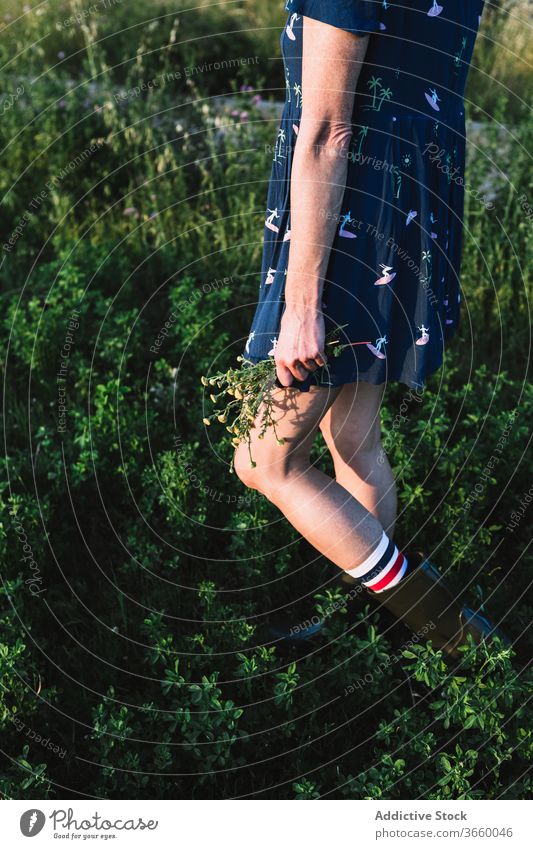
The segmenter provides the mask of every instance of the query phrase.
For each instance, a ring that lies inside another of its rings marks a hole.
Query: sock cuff
[[[393,541],[389,539],[389,543],[383,555],[375,566],[364,575],[361,580],[366,585],[370,582],[380,579],[397,559],[399,553],[398,549]]]
[[[380,582],[381,586],[379,588],[377,584],[372,587],[368,587],[374,592],[379,593],[386,589],[391,589],[399,583],[403,578],[408,569],[409,564],[407,558],[402,553],[403,560],[403,564],[397,573],[393,577],[391,570],[384,579]]]
[[[348,574],[355,578],[360,578],[364,576],[377,565],[379,565],[385,554],[391,542],[385,532],[383,531],[381,539],[377,547],[362,564],[350,570],[346,570],[347,574]]]
[[[407,568],[407,561],[404,555],[396,549],[396,558],[395,556],[372,584],[365,584],[370,591],[379,592],[390,588],[398,582],[405,572]]]

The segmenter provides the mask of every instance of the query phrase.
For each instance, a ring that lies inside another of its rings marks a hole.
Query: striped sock
[[[377,547],[362,564],[351,570],[346,570],[348,574],[357,579],[371,591],[378,593],[386,589],[390,589],[399,583],[406,574],[408,569],[408,562],[404,554],[400,552],[392,540],[383,532],[382,537]]]

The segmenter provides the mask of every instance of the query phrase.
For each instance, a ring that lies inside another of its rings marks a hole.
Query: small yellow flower
[[[205,376],[202,376],[201,379],[201,383],[205,386],[207,386],[209,382]]]
[[[227,417],[225,414],[221,414],[217,416],[218,421],[222,423],[226,423],[227,421]]]
[[[205,417],[204,416],[203,421],[204,425],[209,426],[211,423],[209,418]]]
[[[210,396],[211,401],[215,403],[217,399],[217,396],[215,394],[211,393]]]

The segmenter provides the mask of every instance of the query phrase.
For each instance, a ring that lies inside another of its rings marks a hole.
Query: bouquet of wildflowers
[[[251,454],[251,442],[250,433],[252,428],[259,427],[258,439],[263,439],[268,428],[272,427],[274,436],[280,445],[285,441],[277,433],[275,420],[273,413],[274,402],[271,391],[275,384],[276,376],[276,365],[273,357],[254,363],[239,355],[236,360],[243,365],[237,368],[230,368],[225,372],[220,372],[209,377],[202,376],[201,381],[204,386],[219,390],[210,394],[210,398],[215,407],[211,415],[204,417],[203,421],[206,426],[210,426],[214,420],[224,425],[232,437],[231,442],[235,447],[247,440],[251,467],[256,465]],[[348,344],[343,344],[340,340],[344,325],[335,328],[326,339],[325,348],[329,356],[337,357]],[[231,464],[230,471],[234,471]]]

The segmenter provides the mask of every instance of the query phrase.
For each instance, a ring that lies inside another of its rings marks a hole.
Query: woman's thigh
[[[306,392],[289,388],[272,388],[270,396],[272,400],[272,417],[275,423],[275,429],[270,425],[261,438],[261,419],[264,409],[264,405],[259,409],[251,435],[250,451],[246,443],[242,442],[235,451],[234,463],[236,474],[249,486],[258,486],[260,480],[267,477],[273,480],[286,476],[290,471],[308,460],[311,448],[322,419],[339,396],[342,388],[312,387]],[[250,452],[251,453],[255,466],[250,465]]]
[[[349,463],[357,451],[373,451],[380,445],[381,425],[380,411],[386,383],[376,385],[363,381],[343,385],[339,394],[320,422],[320,428],[331,453]]]

